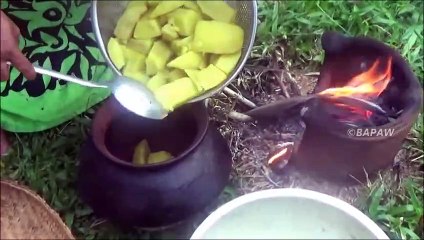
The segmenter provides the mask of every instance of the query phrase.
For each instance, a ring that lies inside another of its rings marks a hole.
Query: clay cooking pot
[[[203,209],[217,197],[226,185],[229,178],[231,167],[231,154],[226,142],[215,127],[209,124],[207,110],[204,102],[200,102],[189,104],[180,108],[161,121],[143,118],[127,111],[112,97],[98,111],[93,121],[91,135],[82,148],[80,156],[78,187],[81,197],[93,210],[97,216],[106,218],[120,226],[136,226],[144,228],[160,228],[172,225],[185,219]],[[147,139],[152,151],[167,151],[176,157],[165,162],[150,165],[136,166],[131,163],[134,148],[142,139]]]

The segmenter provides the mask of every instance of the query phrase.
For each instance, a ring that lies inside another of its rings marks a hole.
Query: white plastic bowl
[[[298,189],[274,189],[250,193],[235,199],[223,205],[210,215],[197,229],[190,239],[390,239],[387,235],[370,219],[360,211],[349,204],[343,201],[328,195],[308,190]]]

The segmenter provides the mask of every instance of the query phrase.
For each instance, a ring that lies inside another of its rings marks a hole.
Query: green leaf
[[[42,39],[44,44],[51,45],[53,45],[58,44],[58,40],[54,37],[49,34],[46,33],[42,31],[40,33],[41,40]]]
[[[72,227],[74,220],[74,213],[70,212],[68,212],[67,214],[66,212],[65,218],[65,222],[68,227]]]
[[[70,74],[69,72],[73,65],[74,65],[76,58],[76,53],[73,53],[73,54],[67,57],[63,60],[61,65],[60,72],[64,74]]]
[[[66,49],[66,48],[69,44],[68,36],[64,29],[62,28],[60,28],[58,36],[62,41],[62,44],[58,47],[54,49],[51,50],[54,51],[61,51],[65,49]]]
[[[70,1],[71,5],[70,3],[69,13],[72,15],[64,20],[65,25],[75,25],[80,23],[83,19],[87,12],[90,7],[90,2],[86,2],[80,5],[77,5],[75,1]]]
[[[398,14],[400,15],[405,13],[413,11],[415,8],[413,5],[406,5],[404,6],[400,9],[400,10]]]
[[[8,8],[9,4],[8,1],[0,1],[0,7],[2,10]]]
[[[99,56],[101,56],[101,53],[99,49],[100,48],[88,46],[86,47],[88,51],[91,55],[93,59],[95,59],[99,61],[102,61],[102,59],[99,59]]]
[[[79,48],[75,43],[71,42],[69,42],[68,49],[68,51],[77,50],[79,50]]]
[[[20,11],[10,11],[9,14],[17,17],[22,20],[29,21],[36,17],[34,13],[37,13],[34,11],[24,11],[18,10]],[[1,1],[2,3],[6,1]]]
[[[78,38],[83,39],[83,38],[76,29],[74,25],[65,25],[65,27],[70,33]]]
[[[92,67],[91,65],[92,76],[92,80],[96,82],[102,82],[111,80],[113,76],[113,73],[111,69],[103,65],[93,65]]]
[[[33,50],[29,56],[29,58],[31,58],[37,54],[41,53],[45,54],[50,48],[47,46],[41,46],[37,48],[34,51]]]
[[[407,235],[411,237],[409,238],[407,239],[421,239],[418,235],[411,230],[412,229],[402,227],[402,229],[405,235]]]
[[[422,201],[419,200],[415,192],[416,192],[413,186],[413,185],[412,181],[409,180],[406,184],[406,186],[408,193],[410,196],[411,202],[413,206],[412,208],[416,210],[418,215],[422,215],[423,213],[423,205]]]
[[[378,208],[384,192],[384,186],[382,183],[376,190],[371,193],[371,201],[369,207],[369,213],[373,216],[377,216],[378,212]]]
[[[93,32],[89,32],[88,34],[87,32],[87,36],[89,36],[92,40],[97,41],[95,36]]]
[[[402,55],[406,56],[406,55],[411,49],[415,44],[417,40],[418,37],[416,33],[415,35],[415,31],[414,33],[413,31],[407,43],[404,47],[404,49],[402,53]]]
[[[9,76],[9,81],[12,83],[18,78],[21,73],[15,68],[13,67],[11,67],[10,76],[9,74],[10,78]]]
[[[378,216],[374,217],[374,220],[379,221],[394,222],[397,220],[392,216],[388,214],[379,214]]]
[[[414,206],[410,204],[406,205],[391,208],[388,212],[390,215],[395,216],[401,216],[399,217],[405,216],[409,213],[414,212]]]
[[[33,41],[29,39],[25,38],[24,41],[25,42],[24,45],[26,47],[32,47],[38,45],[40,45],[40,43]]]
[[[79,55],[81,56],[80,59],[80,70],[82,79],[86,80],[90,80],[88,78],[89,65],[90,65],[88,60],[87,59],[84,55]]]
[[[49,57],[47,57],[44,62],[42,67],[46,69],[52,69],[52,67],[51,62]],[[42,76],[45,88],[46,87],[47,87],[51,79],[51,77],[47,75],[43,74]]]

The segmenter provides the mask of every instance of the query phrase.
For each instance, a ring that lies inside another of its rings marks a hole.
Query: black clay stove
[[[301,141],[297,144],[289,163],[298,169],[327,178],[344,179],[355,179],[364,180],[367,174],[372,174],[393,164],[395,156],[400,149],[405,138],[416,120],[422,106],[422,88],[407,62],[403,59],[399,53],[382,42],[367,37],[347,37],[335,32],[327,32],[322,37],[322,45],[325,52],[325,58],[314,93],[318,93],[326,89],[345,86],[348,81],[368,68],[378,59],[392,58],[392,78],[388,85],[378,98],[377,103],[385,109],[399,113],[383,124],[377,124],[373,126],[353,125],[346,124],[333,117],[330,113],[335,107],[334,103],[317,98],[311,100],[304,103],[291,104],[288,108],[297,107],[297,113],[302,115],[306,128]],[[274,107],[264,108],[255,112],[256,117],[273,115],[276,117],[284,114],[277,109],[279,103],[274,103]]]

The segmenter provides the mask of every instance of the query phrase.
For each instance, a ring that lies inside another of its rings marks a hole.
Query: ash
[[[233,171],[231,177],[232,183],[236,185],[240,194],[244,194],[260,190],[280,188],[302,188],[321,192],[336,197],[353,204],[358,197],[363,185],[349,186],[316,178],[290,168],[282,175],[274,173],[267,164],[270,153],[278,149],[281,144],[289,142],[297,142],[301,139],[305,126],[299,118],[282,119],[272,122],[247,122],[230,119],[227,113],[234,111],[241,113],[250,109],[233,97],[222,94],[211,99],[208,103],[212,122],[216,123],[219,130],[229,144],[233,158]],[[266,104],[285,97],[279,87],[284,83],[288,85],[293,83],[293,79],[287,82],[283,81],[278,82],[276,78],[262,72],[258,75],[255,70],[247,67],[242,72],[237,80],[241,84],[237,86],[229,85],[232,90],[238,89],[241,94],[258,105]],[[287,89],[295,89],[292,85],[285,90],[285,95],[289,92],[290,96],[303,95],[312,92],[315,79],[292,71],[298,90],[288,92]]]

